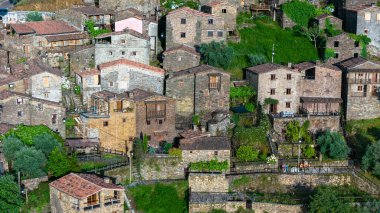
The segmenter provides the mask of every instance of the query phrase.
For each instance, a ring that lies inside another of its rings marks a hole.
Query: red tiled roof
[[[116,60],[109,62],[108,62],[98,65],[98,66],[100,70],[120,65],[132,66],[134,67],[143,69],[158,73],[163,74],[165,74],[165,72],[163,69],[156,67],[132,61],[125,59],[118,59],[120,60]]]
[[[38,35],[51,35],[58,34],[71,33],[80,32],[78,29],[70,25],[64,21],[62,20],[52,20],[48,21],[30,22],[29,22],[21,24],[11,24],[11,27],[15,30],[17,34],[29,34],[34,33]]]
[[[104,189],[120,190],[124,190],[124,188],[120,186],[113,184],[109,183],[105,183],[103,179],[95,175],[91,174],[77,174],[71,173],[54,181],[49,184],[50,186],[55,188],[60,191],[69,195],[80,199],[85,198],[98,192]]]
[[[151,38],[148,35],[144,34],[142,34],[134,30],[127,28],[122,31],[116,32],[109,32],[111,33],[102,34],[96,37],[96,39],[99,39],[109,37],[115,35],[129,34],[138,38],[142,38],[143,39],[148,40]]]
[[[199,56],[200,55],[194,48],[184,45],[182,45],[177,47],[171,48],[166,50],[163,54],[166,55],[173,53],[174,53],[181,50],[182,51],[184,51],[192,54],[195,55]]]
[[[215,16],[212,14],[204,13],[190,8],[188,7],[182,7],[180,8],[170,12],[169,13],[167,16],[169,16],[179,13],[186,13],[190,15],[197,16],[206,16],[204,17]]]

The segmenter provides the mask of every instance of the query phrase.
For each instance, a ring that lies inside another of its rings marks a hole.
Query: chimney
[[[290,68],[292,68],[292,63],[290,61],[288,64],[288,68],[292,69]]]
[[[111,181],[109,177],[104,177],[104,182],[107,183],[111,183]]]
[[[128,96],[129,94],[129,98],[134,98],[134,96],[133,92],[129,92]]]

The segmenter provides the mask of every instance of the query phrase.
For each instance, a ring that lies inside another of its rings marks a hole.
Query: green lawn
[[[151,213],[179,213],[188,212],[188,188],[187,181],[177,181],[179,182],[165,183],[158,183],[147,185],[140,185],[133,187],[127,189],[127,193],[133,200],[135,207],[138,212]]]
[[[49,205],[50,205],[49,187],[48,183],[40,183],[38,189],[34,190],[35,191],[28,192],[28,202],[24,204],[22,208],[21,207],[21,212],[29,212],[33,211],[38,212],[43,212],[43,209]]]
[[[289,62],[296,63],[307,61],[314,61],[318,59],[318,55],[316,50],[310,40],[302,36],[297,35],[291,30],[282,30],[276,22],[271,21],[269,17],[262,17],[251,20],[249,14],[239,14],[237,21],[238,26],[246,25],[248,27],[240,29],[239,31],[241,38],[241,43],[234,43],[230,42],[229,46],[233,47],[235,56],[229,70],[232,74],[232,78],[242,78],[242,69],[250,66],[247,58],[249,54],[262,54],[267,58],[268,62],[271,61],[273,44],[275,45],[275,51],[274,62],[285,64]]]

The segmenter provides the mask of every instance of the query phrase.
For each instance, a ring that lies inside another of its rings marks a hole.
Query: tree
[[[107,29],[95,29],[95,22],[92,20],[86,20],[85,23],[86,28],[91,37],[94,38],[98,36],[99,35],[111,32],[111,30]]]
[[[149,144],[148,138],[146,134],[144,134],[142,142],[142,146],[144,154],[148,152],[148,148]]]
[[[254,66],[262,64],[267,63],[268,60],[265,55],[261,54],[255,54],[257,55],[250,54],[249,56],[248,54],[248,58],[249,64],[250,66]]]
[[[347,145],[342,135],[341,135],[337,132],[329,132],[329,131],[318,137],[317,142],[320,147],[320,152],[324,155],[328,156],[330,158],[338,160],[346,159],[350,151],[350,149]]]
[[[54,138],[51,134],[43,133],[43,134],[35,136],[33,139],[33,144],[34,144],[36,149],[40,150],[44,153],[46,157],[49,157],[50,153],[57,147],[61,148],[61,145],[56,138]]]
[[[16,129],[12,129],[5,134],[5,137],[12,136],[14,136],[21,140],[25,145],[33,145],[33,138],[37,136],[45,133],[50,134],[55,138],[63,145],[64,141],[60,135],[55,132],[54,132],[48,127],[44,125],[29,126],[25,125],[18,125]]]
[[[218,67],[220,67],[226,70],[228,68],[232,61],[234,55],[234,51],[232,47],[228,47],[227,45],[222,42],[218,42],[212,41],[211,43],[207,44],[201,44],[200,51],[202,58],[203,63],[213,66]]]
[[[8,162],[8,163],[12,164],[14,161],[16,157],[16,153],[21,150],[21,148],[25,147],[25,145],[17,138],[13,136],[7,136],[3,141],[3,148],[4,156]]]
[[[236,101],[234,100],[239,100],[243,102],[244,103],[248,102],[256,93],[253,88],[252,88],[249,86],[242,86],[240,87],[231,87],[230,90],[230,99],[234,102]]]
[[[41,14],[41,13],[34,11],[36,12],[31,12],[26,15],[26,21],[29,22],[43,21],[44,20]]]
[[[77,163],[77,161],[75,157],[70,157],[63,151],[57,147],[51,152],[51,153],[48,160],[47,168],[50,174],[55,177],[60,177],[70,172],[80,172],[80,169]]]
[[[2,175],[4,176],[0,176],[0,212],[15,213],[19,212],[20,208],[21,207],[23,203],[23,199],[20,193],[19,187],[17,183],[14,181],[14,177],[11,175]]]
[[[317,189],[315,195],[311,197],[311,201],[309,205],[309,212],[312,213],[346,213],[351,212],[351,206],[347,204],[342,202],[338,199],[339,195],[337,191],[330,187],[325,186]]]
[[[306,121],[301,125],[299,121],[293,120],[291,122],[287,124],[286,129],[285,136],[289,142],[297,143],[300,139],[305,142],[307,143],[311,143],[312,141],[311,135],[310,135],[308,131],[310,124],[310,123],[308,120]]]
[[[252,146],[243,145],[238,148],[237,151],[236,155],[239,160],[247,162],[249,161],[253,161],[258,159],[259,152],[255,150],[254,150]]]
[[[318,26],[308,28],[304,27],[302,31],[302,34],[308,38],[309,40],[313,42],[315,48],[317,48],[317,43],[319,38],[322,37],[322,32],[319,28]]]
[[[380,140],[376,142],[367,147],[367,148],[366,152],[362,159],[362,163],[363,169],[368,170],[372,170],[375,175],[380,177]]]
[[[281,8],[288,17],[297,24],[303,26],[303,27],[307,27],[311,18],[313,18],[317,13],[317,11],[314,5],[313,5],[307,1],[295,0],[291,1],[289,1],[281,6]]]
[[[23,147],[21,150],[16,153],[16,158],[14,162],[14,168],[15,170],[21,172],[25,177],[30,178],[40,177],[46,174],[44,170],[46,166],[47,161],[45,156],[41,150],[38,150],[33,147]]]

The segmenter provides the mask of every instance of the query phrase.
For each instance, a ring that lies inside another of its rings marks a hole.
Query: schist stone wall
[[[329,63],[336,63],[349,58],[360,55],[361,49],[359,42],[355,42],[355,40],[349,37],[350,36],[346,33],[342,33],[342,34],[332,37],[327,37],[326,44],[326,48],[329,48],[334,49],[335,53],[339,53],[338,54],[336,58],[331,58],[329,59]],[[338,42],[340,43],[335,43]]]
[[[199,65],[200,63],[200,55],[198,54],[192,54],[188,52],[179,50],[178,51],[171,53],[166,54],[164,53],[165,56],[163,62],[163,68],[167,71],[172,71],[174,72],[182,70],[191,68]]]
[[[176,157],[162,156],[161,157],[147,156],[142,163],[141,168],[140,174],[142,180],[158,180],[163,179],[161,180],[172,179],[185,179],[185,169],[188,165],[182,162],[182,160]],[[139,178],[137,173],[135,176]]]
[[[99,0],[99,7],[101,8],[119,11],[124,10],[128,8],[134,8],[144,13],[145,14],[154,14],[155,12],[155,8],[159,7],[160,5],[160,1],[158,0],[122,0],[118,1],[114,0]]]
[[[280,118],[273,118],[273,127],[276,132],[280,133],[284,132],[288,123],[294,120],[296,120],[302,123],[308,120],[310,121],[310,125],[309,130],[312,132],[331,130],[332,131],[339,131],[340,127],[340,116],[310,116],[306,117],[292,117],[286,118],[288,117]]]
[[[188,177],[189,185],[191,192],[204,192],[211,193],[216,192],[214,193],[228,192],[229,184],[228,180],[224,174],[222,172],[221,174],[215,173],[217,174],[209,173],[190,173]]]
[[[83,49],[75,52],[70,53],[70,75],[73,76],[75,72],[77,72],[85,70],[90,68],[94,68],[95,64],[95,49],[94,47],[90,47],[90,48]]]

